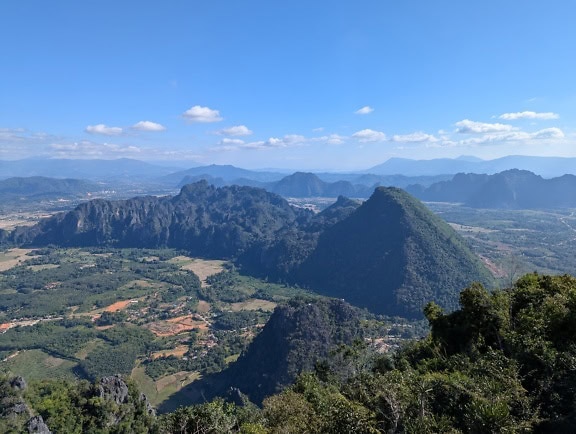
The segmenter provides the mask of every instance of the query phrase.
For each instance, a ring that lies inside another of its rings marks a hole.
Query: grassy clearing
[[[177,265],[182,269],[191,271],[198,276],[204,286],[207,278],[208,277],[223,271],[226,261],[218,260],[211,260],[197,259],[184,256],[178,256],[168,261]]]
[[[131,373],[131,377],[137,384],[139,388],[147,397],[152,405],[157,406],[164,401],[187,385],[201,377],[197,372],[179,372],[162,378],[155,382],[150,377],[145,374],[145,368],[141,366],[137,366]],[[183,402],[182,405],[187,404]]]
[[[104,344],[104,342],[100,339],[95,339],[90,341],[79,351],[74,356],[78,358],[78,359],[83,360],[87,357],[88,354],[95,350],[99,346]]]
[[[207,313],[210,311],[211,307],[210,303],[207,302],[203,300],[199,300],[198,303],[197,308],[197,312],[203,314]]]
[[[277,305],[277,303],[266,300],[258,299],[250,299],[242,302],[234,303],[230,304],[230,309],[235,312],[241,311],[252,310],[261,310],[270,312],[274,310]]]
[[[2,367],[6,368],[15,375],[22,375],[26,380],[59,379],[63,379],[72,380],[76,378],[72,370],[77,364],[69,360],[53,357],[40,350],[27,350],[21,352],[16,356],[1,364]]]
[[[61,265],[53,264],[43,264],[41,265],[31,265],[27,267],[27,268],[33,272],[35,272],[50,269],[59,268],[60,266]]]
[[[0,271],[5,271],[10,269],[19,265],[27,260],[33,258],[30,256],[26,256],[33,250],[29,249],[25,249],[15,248],[0,253]]]

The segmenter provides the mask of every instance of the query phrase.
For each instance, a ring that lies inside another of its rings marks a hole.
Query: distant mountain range
[[[329,179],[336,179],[332,182],[322,179],[320,175],[311,173],[299,172],[283,177],[279,180],[266,182],[248,178],[249,174],[242,170],[243,178],[234,178],[230,175],[229,180],[209,174],[219,172],[220,166],[211,166],[207,168],[199,168],[187,171],[188,175],[184,177],[178,186],[182,187],[184,185],[206,179],[210,184],[220,187],[230,185],[238,185],[262,188],[285,197],[295,198],[318,197],[337,197],[341,195],[358,198],[366,198],[370,196],[375,188],[379,186],[397,186],[404,187],[416,183],[426,185],[449,178],[449,175],[429,177],[416,177],[365,175],[340,175],[351,180],[337,179],[337,175],[322,175]],[[171,175],[164,179],[173,179]],[[189,173],[201,173],[195,175]],[[210,173],[203,173],[204,170]]]
[[[20,245],[37,246],[50,244],[68,246],[171,247],[185,250],[194,256],[232,259],[244,272],[273,280],[294,283],[381,313],[421,318],[423,305],[433,300],[449,310],[457,307],[459,291],[473,280],[490,284],[491,277],[460,236],[416,199],[399,189],[379,187],[364,204],[341,197],[336,203],[319,214],[303,209],[291,207],[285,199],[261,189],[235,186],[216,188],[205,181],[184,186],[179,195],[172,197],[142,197],[119,201],[94,200],[80,205],[70,212],[58,214],[31,227],[20,227],[9,233],[0,230],[0,241]]]
[[[545,179],[529,171],[513,169],[492,175],[467,174],[461,173],[454,176],[452,180],[435,183],[428,187],[418,185],[408,186],[406,190],[423,201],[452,202],[457,202],[472,207],[481,208],[516,209],[576,208],[576,175],[564,175],[560,177]]]
[[[260,183],[275,183],[286,177],[286,172],[249,170],[227,165],[211,165],[194,167],[183,170],[165,162],[151,163],[130,159],[102,160],[82,160],[33,158],[13,161],[0,161],[0,178],[42,176],[46,177],[83,179],[114,182],[134,182],[143,181],[173,187],[201,179],[206,179],[218,186],[236,184],[240,185],[268,187]],[[565,174],[576,174],[576,158],[513,156],[509,156],[492,160],[482,160],[472,157],[462,157],[455,159],[416,160],[395,158],[361,172],[351,173],[314,173],[321,181],[328,183],[347,181],[353,186],[360,185],[372,188],[377,185],[392,186],[403,188],[411,184],[419,184],[427,186],[435,182],[446,180],[451,176],[460,173],[494,174],[506,170],[515,169],[528,170],[546,178],[556,177]]]
[[[444,174],[454,174],[464,172],[482,174],[493,174],[507,170],[514,169],[528,170],[546,178],[555,177],[565,174],[576,174],[576,158],[546,157],[520,156],[508,156],[492,160],[480,160],[468,157],[463,157],[456,159],[415,160],[399,158],[392,158],[383,163],[366,170],[366,173],[382,175],[402,174],[406,176],[430,176]]]

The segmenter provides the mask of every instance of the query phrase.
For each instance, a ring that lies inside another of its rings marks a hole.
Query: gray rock
[[[10,413],[16,414],[29,413],[29,409],[25,402],[19,402],[15,404],[7,411]]]
[[[147,396],[143,393],[141,393],[140,396],[140,401],[145,403],[146,410],[148,414],[148,415],[155,416],[156,412],[155,413],[155,408],[151,405],[147,398]]]
[[[27,427],[29,433],[34,434],[52,434],[48,427],[43,420],[42,416],[33,416],[28,422]]]
[[[27,384],[23,377],[19,376],[16,376],[10,381],[10,385],[13,389],[18,390],[25,390],[27,386]]]
[[[122,379],[119,375],[115,375],[102,378],[98,387],[99,397],[109,400],[113,400],[116,404],[120,404],[127,403],[128,401],[129,390],[127,385]]]

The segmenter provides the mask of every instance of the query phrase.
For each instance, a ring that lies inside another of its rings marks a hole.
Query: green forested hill
[[[407,193],[400,189],[379,187],[366,202],[347,218],[325,230],[320,236],[316,247],[297,271],[298,280],[331,296],[344,298],[351,303],[368,308],[375,312],[407,316],[418,316],[423,306],[429,301],[434,300],[448,309],[456,308],[458,290],[473,281],[490,282],[491,276],[459,236],[444,222]]]
[[[237,389],[248,396],[252,402],[260,404],[264,398],[280,391],[294,382],[299,373],[314,370],[317,362],[325,360],[341,345],[352,345],[355,340],[362,340],[368,333],[368,329],[362,321],[370,315],[340,300],[326,299],[297,298],[277,307],[263,329],[236,362],[222,372],[195,382],[179,393],[176,402],[189,399],[195,402],[203,402],[206,398],[226,395],[231,388]],[[172,408],[169,401],[165,408]]]

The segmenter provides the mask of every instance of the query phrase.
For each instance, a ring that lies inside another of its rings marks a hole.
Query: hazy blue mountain
[[[263,187],[269,190],[285,197],[337,197],[341,195],[352,197],[368,197],[374,189],[361,185],[354,185],[347,181],[338,181],[330,183],[322,181],[319,177],[312,173],[297,172],[274,183],[269,183]]]
[[[450,181],[445,181],[434,184],[427,188],[418,185],[408,187],[407,191],[424,201],[459,202],[471,207],[484,208],[519,209],[566,208],[576,207],[576,175],[564,175],[560,177],[545,179],[529,171],[524,170],[512,169],[492,175],[458,174]]]
[[[156,165],[137,160],[129,159],[102,160],[98,159],[91,160],[61,159],[48,159],[36,158],[11,161],[0,161],[0,178],[40,176],[60,178],[71,178],[108,181],[115,180],[125,180],[132,181],[138,179],[153,179],[174,172],[175,168]]]
[[[369,169],[364,172],[385,175],[401,174],[407,176],[428,176],[466,172],[482,174],[494,174],[505,170],[516,169],[528,170],[546,178],[555,177],[565,174],[576,174],[576,158],[517,156],[508,156],[492,160],[483,160],[471,159],[467,157],[463,159],[447,159],[417,160],[398,158],[392,158],[385,162]]]
[[[256,181],[269,182],[278,180],[285,176],[283,173],[254,171],[240,168],[230,165],[214,165],[203,166],[191,168],[186,170],[178,171],[162,177],[158,180],[164,183],[172,185],[177,185],[183,181],[186,177],[205,177],[220,178],[229,183],[232,181],[243,178]]]
[[[82,180],[72,179],[59,179],[43,177],[14,177],[0,181],[0,201],[5,202],[40,200],[49,200],[75,198],[89,198],[89,194],[95,192],[102,190],[102,186],[95,183]]]

